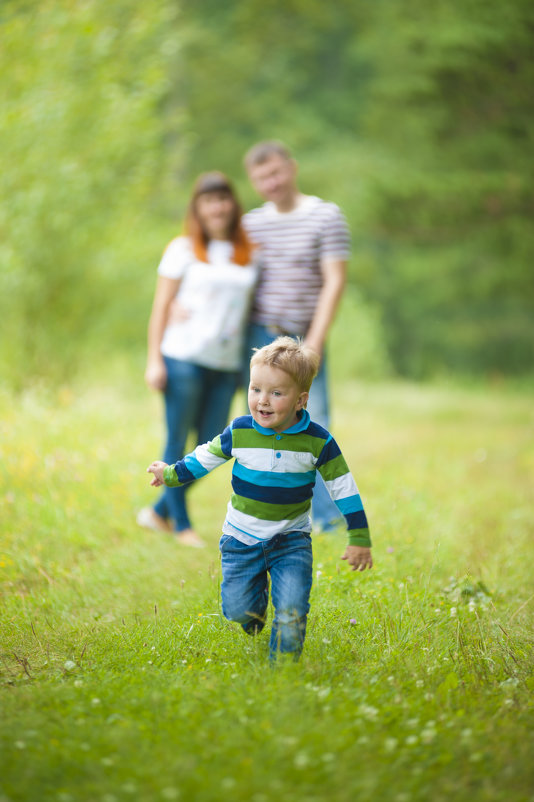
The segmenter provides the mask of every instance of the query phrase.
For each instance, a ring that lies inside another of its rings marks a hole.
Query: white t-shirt
[[[178,237],[170,242],[165,251],[158,268],[158,274],[163,277],[181,280],[177,295],[180,307],[190,313],[187,319],[170,323],[164,333],[161,345],[161,353],[168,357],[196,363],[213,369],[233,371],[241,368],[243,340],[258,272],[257,265],[240,266],[232,262],[233,244],[228,241],[213,240],[208,244],[207,253],[208,262],[199,261],[194,254],[188,237]]]

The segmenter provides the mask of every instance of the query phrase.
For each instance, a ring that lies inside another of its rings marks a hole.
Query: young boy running
[[[220,544],[223,580],[221,589],[223,613],[227,619],[239,622],[247,633],[254,634],[263,628],[267,610],[270,573],[272,600],[275,612],[270,641],[270,655],[273,660],[278,650],[299,657],[303,647],[312,581],[312,560],[310,507],[317,470],[321,474],[332,497],[348,525],[348,543],[343,558],[357,571],[372,567],[368,524],[357,487],[338,446],[327,430],[312,421],[305,408],[311,383],[318,370],[319,357],[315,352],[290,337],[280,337],[272,343],[256,351],[251,360],[251,377],[248,392],[249,415],[236,418],[220,435],[173,465],[156,460],[146,470],[154,475],[150,485],[174,487],[191,483],[233,457],[232,486],[234,491],[229,503]]]

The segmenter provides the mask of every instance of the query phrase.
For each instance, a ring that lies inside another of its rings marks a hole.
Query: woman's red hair
[[[234,211],[228,233],[228,239],[234,244],[234,252],[233,261],[237,264],[243,266],[251,263],[252,246],[241,224],[242,210],[229,179],[222,172],[214,171],[207,173],[201,174],[195,182],[192,195],[187,210],[184,227],[185,233],[191,239],[195,255],[200,261],[207,262],[207,247],[210,239],[203,227],[197,211],[197,200],[200,195],[213,192],[220,192],[229,196],[233,200]]]

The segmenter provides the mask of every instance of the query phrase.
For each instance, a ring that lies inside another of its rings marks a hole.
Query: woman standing
[[[171,464],[184,455],[187,436],[194,430],[197,443],[205,443],[225,428],[241,368],[244,335],[257,273],[252,256],[252,248],[241,225],[241,209],[229,180],[221,172],[203,173],[196,181],[185,220],[185,235],[171,241],[164,253],[158,269],[158,279],[148,329],[148,355],[145,379],[150,388],[164,392],[168,441],[162,459]],[[136,520],[140,525],[150,529],[176,532],[180,542],[194,546],[204,545],[190,524],[184,488],[166,488],[156,505],[141,509]],[[178,313],[172,314],[171,307],[176,298]]]

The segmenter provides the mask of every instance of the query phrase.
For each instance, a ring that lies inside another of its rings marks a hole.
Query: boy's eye
[[[281,392],[279,391],[273,391],[273,395],[276,396],[280,396],[281,394]]]

